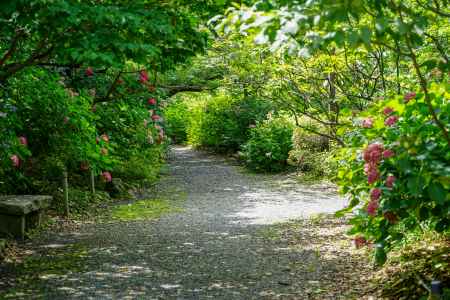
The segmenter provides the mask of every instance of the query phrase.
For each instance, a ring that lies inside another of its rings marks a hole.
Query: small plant
[[[306,181],[315,180],[325,177],[331,177],[334,175],[336,167],[333,163],[332,154],[330,151],[330,142],[328,138],[317,135],[312,135],[299,128],[295,128],[292,135],[293,148],[289,153],[288,163],[293,166],[297,167],[298,171],[302,173],[301,179]]]

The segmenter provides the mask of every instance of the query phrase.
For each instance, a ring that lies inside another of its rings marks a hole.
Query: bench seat
[[[9,195],[7,196],[0,196],[0,232],[4,234],[24,239],[26,231],[38,227],[41,223],[43,213],[49,206],[52,200],[52,196],[34,195]]]

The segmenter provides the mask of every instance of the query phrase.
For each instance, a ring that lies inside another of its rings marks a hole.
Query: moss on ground
[[[166,190],[158,192],[155,198],[144,199],[119,205],[113,206],[108,213],[107,219],[123,221],[148,220],[157,219],[164,215],[172,213],[177,213],[183,211],[182,207],[182,203],[187,197],[186,191],[181,191],[177,189],[166,189]]]
[[[146,220],[159,218],[163,215],[170,213],[179,212],[183,210],[179,207],[174,205],[171,201],[164,199],[151,199],[147,200],[142,200],[132,203],[120,205],[116,206],[112,209],[111,214],[112,219],[124,221],[139,220]]]
[[[3,292],[0,290],[0,299],[10,299],[21,298],[25,299],[34,298],[40,298],[40,291],[44,290],[58,278],[70,273],[82,272],[86,267],[85,261],[88,255],[87,247],[77,244],[72,244],[60,248],[50,249],[46,249],[45,252],[36,254],[25,258],[20,264],[12,263],[6,267],[13,270],[9,277],[13,278],[13,286]]]

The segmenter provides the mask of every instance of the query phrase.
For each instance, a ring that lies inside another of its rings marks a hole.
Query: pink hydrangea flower
[[[377,212],[379,205],[378,201],[376,200],[374,201],[370,201],[368,204],[367,209],[367,213],[371,216],[375,216]]]
[[[28,141],[26,137],[24,136],[20,136],[19,139],[19,143],[24,146],[28,146]]]
[[[404,95],[404,102],[407,103],[411,100],[415,98],[416,97],[416,93],[414,92],[410,92]]]
[[[148,104],[151,105],[155,105],[157,103],[156,99],[152,98],[148,99]]]
[[[382,193],[381,189],[377,188],[373,188],[375,189],[372,189],[370,193],[370,197],[371,201],[378,201],[378,200],[380,197]]]
[[[367,175],[368,175],[368,184],[372,184],[377,181],[380,177],[380,174],[376,168],[371,168],[373,169],[370,169]]]
[[[365,163],[367,164],[364,164],[364,172],[367,176],[370,171],[372,167],[373,166],[369,163]]]
[[[385,107],[387,108],[384,108],[383,112],[385,115],[389,115],[395,111],[390,107]]]
[[[393,115],[395,116],[390,116],[387,118],[386,119],[384,123],[387,126],[391,126],[395,124],[398,120],[398,116]]]
[[[93,69],[90,67],[88,67],[85,71],[86,76],[87,76],[89,77],[94,75]]]
[[[383,158],[387,159],[388,158],[392,157],[396,154],[395,153],[394,151],[390,149],[387,149],[383,151]]]
[[[392,175],[389,175],[386,180],[386,181],[385,185],[390,188],[392,188],[394,183],[396,179],[396,177]]]
[[[112,176],[110,172],[104,171],[106,172],[102,172],[101,175],[104,181],[107,182],[111,182],[112,180]]]
[[[383,148],[383,145],[379,143],[375,143],[368,145],[368,147],[364,150],[363,155],[363,159],[368,163],[377,164],[381,161]]]
[[[372,128],[373,126],[373,119],[371,118],[367,118],[365,119],[364,119],[362,123],[362,127],[367,128]]]
[[[18,168],[20,165],[20,157],[19,159],[18,155],[15,155],[15,154],[11,156],[10,159],[12,163],[12,165],[16,168]]]
[[[147,82],[149,77],[148,76],[147,72],[144,70],[140,72],[139,79],[141,83],[143,83]]]

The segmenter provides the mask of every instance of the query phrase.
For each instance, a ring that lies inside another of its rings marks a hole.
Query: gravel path
[[[331,213],[343,207],[343,200],[335,196],[335,192],[323,186],[307,187],[298,184],[287,176],[248,174],[219,157],[181,147],[175,147],[171,153],[170,174],[159,183],[160,193],[186,194],[187,198],[183,203],[183,211],[165,215],[158,220],[83,224],[77,231],[50,234],[33,247],[40,249],[52,249],[52,254],[77,252],[76,262],[70,263],[61,262],[62,269],[66,265],[67,271],[46,272],[33,280],[33,284],[16,291],[16,298],[75,299],[224,299],[304,299],[304,290],[307,282],[314,282],[320,274],[318,270],[298,271],[294,266],[317,259],[317,253],[312,249],[291,251],[286,241],[269,239],[266,235],[272,224],[294,218],[305,217],[320,213]],[[335,262],[331,260],[322,262],[322,267],[332,270]],[[37,252],[33,255],[55,261],[57,258]]]

